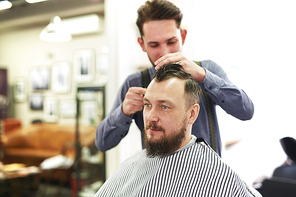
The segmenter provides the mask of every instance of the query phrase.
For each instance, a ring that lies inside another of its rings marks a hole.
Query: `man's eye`
[[[169,109],[169,107],[167,106],[162,106],[163,109]]]
[[[151,105],[146,103],[145,105],[144,103],[144,107],[150,107]]]
[[[159,46],[156,44],[152,44],[154,45],[150,45],[150,47],[155,48]]]
[[[173,40],[169,40],[167,43],[168,45],[172,45],[176,43],[177,41],[177,39],[171,39]]]

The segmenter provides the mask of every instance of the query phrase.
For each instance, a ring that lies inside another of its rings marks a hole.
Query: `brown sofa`
[[[65,125],[49,123],[36,123],[24,126],[23,127],[19,120],[13,119],[7,119],[3,121],[5,134],[2,138],[2,147],[4,155],[2,160],[4,164],[17,163],[21,163],[27,166],[35,166],[39,167],[44,160],[61,154],[74,159],[76,154],[75,147],[75,139],[76,125]],[[96,128],[95,126],[80,126],[79,130],[81,147],[94,145]]]

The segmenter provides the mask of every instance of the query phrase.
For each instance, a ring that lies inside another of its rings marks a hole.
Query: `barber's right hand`
[[[141,87],[131,87],[126,94],[122,106],[122,110],[125,115],[130,116],[138,111],[140,111],[142,110],[144,105],[143,102],[143,98],[146,92],[146,89]]]

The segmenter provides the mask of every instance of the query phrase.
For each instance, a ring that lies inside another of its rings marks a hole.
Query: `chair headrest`
[[[280,138],[280,142],[282,146],[282,147],[289,158],[294,162],[296,162],[296,140],[294,138],[290,137],[286,137],[281,139]]]

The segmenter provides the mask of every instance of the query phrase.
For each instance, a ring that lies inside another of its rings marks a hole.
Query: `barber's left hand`
[[[170,53],[165,55],[160,58],[154,63],[156,67],[154,68],[157,70],[162,66],[169,63],[177,63],[181,65],[184,68],[185,72],[190,73],[194,79],[198,82],[200,82],[204,80],[206,73],[204,69],[192,61],[187,59],[181,52],[178,52],[174,53]]]

